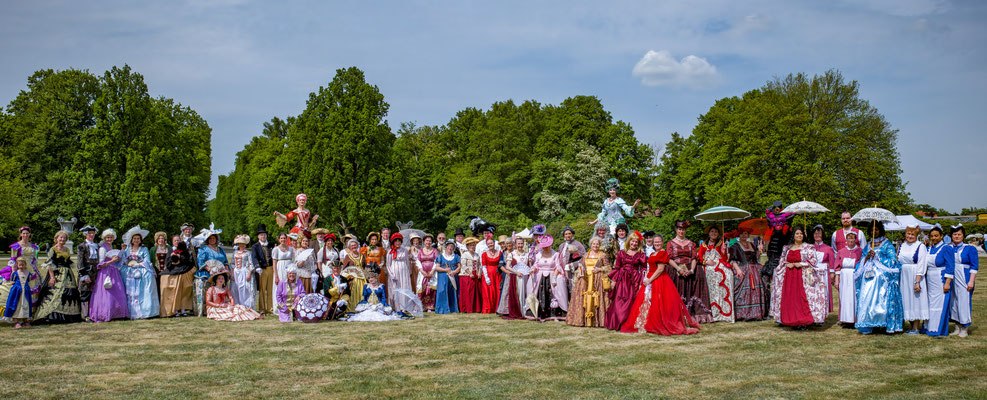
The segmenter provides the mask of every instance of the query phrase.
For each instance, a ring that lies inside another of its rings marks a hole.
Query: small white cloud
[[[689,55],[677,61],[668,51],[664,50],[659,51],[649,50],[633,68],[632,75],[641,79],[642,84],[649,86],[664,86],[701,88],[711,86],[718,81],[718,74],[716,68],[705,59],[694,55]]]

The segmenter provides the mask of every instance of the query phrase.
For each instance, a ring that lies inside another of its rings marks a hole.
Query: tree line
[[[504,234],[543,222],[556,229],[592,220],[601,205],[606,178],[618,177],[625,200],[643,199],[639,217],[632,221],[635,228],[671,232],[672,222],[719,204],[735,205],[757,214],[774,200],[814,200],[836,211],[877,205],[902,213],[915,208],[901,180],[895,130],[873,106],[859,96],[859,84],[832,70],[816,76],[792,73],[741,95],[719,99],[700,119],[690,135],[675,133],[661,151],[638,140],[631,125],[613,118],[596,96],[573,96],[558,104],[505,100],[484,109],[464,108],[443,125],[388,124],[386,98],[357,67],[339,69],[327,84],[310,93],[305,108],[296,115],[273,118],[237,153],[233,170],[219,178],[215,197],[207,203],[211,153],[209,125],[193,110],[165,97],[151,98],[141,76],[125,65],[96,76],[84,70],[38,71],[28,79],[28,86],[0,114],[0,150],[9,155],[0,161],[0,236],[12,238],[21,223],[39,227],[46,238],[56,229],[54,218],[76,216],[85,223],[122,228],[138,223],[150,229],[172,231],[185,220],[202,227],[211,220],[228,232],[253,232],[260,223],[273,228],[273,212],[293,209],[295,193],[309,194],[309,208],[320,214],[319,224],[338,232],[344,228],[360,234],[409,219],[424,230],[452,232],[474,214],[498,225]],[[818,218],[829,225],[838,222],[831,215]]]
[[[206,121],[193,110],[165,97],[151,97],[141,75],[124,66],[112,68],[99,76],[84,70],[40,70],[28,78],[27,87],[18,94],[0,115],[0,152],[5,155],[0,160],[0,238],[15,239],[18,226],[27,225],[34,229],[35,241],[46,242],[59,228],[55,219],[76,217],[83,224],[120,229],[138,224],[152,230],[175,231],[184,221],[206,224],[205,208],[211,173],[211,130]]]

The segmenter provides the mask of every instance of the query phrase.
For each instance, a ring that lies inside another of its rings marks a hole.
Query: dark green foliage
[[[756,216],[763,216],[763,211],[774,199],[789,203],[806,199],[820,203],[834,211],[855,210],[876,205],[900,213],[908,211],[909,197],[900,178],[900,162],[895,143],[897,133],[877,110],[859,97],[857,82],[845,82],[838,72],[830,71],[820,76],[792,75],[771,82],[742,96],[721,99],[701,117],[691,136],[684,138],[676,133],[666,146],[658,176],[657,203],[664,205],[663,226],[678,218],[688,219],[703,209],[719,205],[736,206],[750,211]],[[838,220],[831,216],[809,217],[809,224],[822,217],[832,224]]]
[[[137,223],[148,229],[175,232],[183,220],[201,224],[206,222],[204,211],[211,170],[211,130],[203,119],[192,110],[166,98],[152,99],[141,75],[124,66],[113,68],[99,78],[84,70],[38,71],[28,79],[28,86],[9,104],[1,126],[4,140],[0,141],[0,150],[11,155],[12,167],[0,168],[0,174],[16,171],[11,181],[4,179],[5,184],[20,188],[19,203],[22,207],[9,221],[15,225],[26,224],[35,228],[35,241],[48,242],[57,228],[56,217],[77,217],[81,223],[124,230]],[[0,237],[12,237],[16,234],[6,224]]]
[[[318,225],[338,232],[343,224],[362,234],[399,221],[414,221],[417,228],[451,233],[456,227],[466,227],[466,218],[474,214],[500,226],[501,233],[528,228],[536,221],[589,221],[598,210],[606,179],[614,175],[624,182],[623,196],[632,198],[649,196],[654,170],[653,149],[637,142],[629,125],[614,121],[596,97],[579,96],[565,100],[561,105],[544,106],[534,101],[494,103],[489,110],[465,108],[443,126],[402,125],[394,136],[384,121],[388,107],[378,89],[365,82],[361,71],[353,68],[338,70],[331,84],[310,95],[306,109],[278,140],[267,134],[254,140],[238,155],[234,172],[221,177],[211,215],[225,228],[248,233],[259,223],[273,224],[272,210],[291,210],[296,192],[309,194],[309,208],[321,216]]]

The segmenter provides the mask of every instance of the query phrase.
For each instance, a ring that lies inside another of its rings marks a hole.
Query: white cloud
[[[642,84],[649,86],[664,86],[702,88],[714,85],[718,80],[719,76],[716,68],[705,59],[694,55],[689,55],[677,61],[667,50],[658,51],[650,50],[637,62],[632,71],[632,75],[641,79]]]

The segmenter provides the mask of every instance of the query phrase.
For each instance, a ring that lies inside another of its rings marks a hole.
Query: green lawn
[[[36,327],[17,331],[0,324],[0,398],[218,398],[317,397],[367,398],[374,397],[493,398],[712,398],[750,396],[757,398],[826,398],[919,397],[982,398],[987,396],[987,331],[973,329],[970,338],[933,339],[925,336],[887,335],[863,336],[833,324],[835,313],[826,327],[807,331],[791,331],[767,322],[705,325],[699,335],[684,337],[621,334],[599,329],[572,328],[563,324],[502,320],[491,315],[427,316],[419,320],[382,323],[283,324],[270,317],[262,321],[226,323],[200,318],[187,318]],[[975,294],[975,322],[986,321],[984,290]]]

